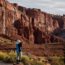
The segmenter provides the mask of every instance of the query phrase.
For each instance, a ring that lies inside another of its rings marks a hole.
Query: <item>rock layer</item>
[[[3,34],[4,31],[2,30],[4,29],[3,26],[5,25],[5,34],[11,37],[13,37],[13,35],[17,36],[16,35],[22,36],[26,39],[30,41],[32,43],[45,43],[45,41],[46,39],[48,43],[50,41],[48,40],[52,41],[50,39],[52,38],[51,34],[58,36],[61,38],[65,38],[64,33],[65,35],[65,15],[61,16],[59,15],[55,15],[44,12],[43,12],[39,9],[32,8],[34,9],[27,8],[20,6],[15,3],[12,3],[14,4],[7,2],[9,1],[4,0],[0,0],[0,32],[1,30],[0,34]],[[5,24],[4,23],[5,20]]]

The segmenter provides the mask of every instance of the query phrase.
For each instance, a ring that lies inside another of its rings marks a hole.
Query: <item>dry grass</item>
[[[45,63],[46,59],[45,57],[35,57],[34,55],[34,58],[31,54],[30,56],[28,55],[23,55],[21,58],[21,62],[25,65],[46,65],[46,61]],[[16,53],[12,51],[10,52],[4,52],[0,51],[0,61],[7,62],[16,62]],[[53,60],[53,65],[65,65],[63,61],[64,57],[60,57],[54,56],[55,57],[51,57],[52,62]]]
[[[15,62],[16,57],[16,53],[12,51],[10,52],[4,52],[0,51],[0,61],[9,62]]]

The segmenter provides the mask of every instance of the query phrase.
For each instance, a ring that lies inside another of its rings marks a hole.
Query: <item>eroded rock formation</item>
[[[51,36],[51,34],[64,38],[65,38],[64,33],[65,35],[65,16],[55,15],[49,14],[45,12],[43,12],[39,9],[32,8],[34,9],[27,8],[20,6],[18,6],[15,2],[14,4],[10,3],[9,2],[4,0],[0,0],[0,34],[4,33],[3,32],[3,26],[5,25],[5,34],[11,37],[15,35],[16,36],[17,35],[22,36],[26,39],[30,41],[32,42],[30,43],[45,43],[45,41],[50,42],[51,40],[52,38],[53,40],[53,36]],[[5,19],[4,21],[4,17],[5,15]],[[5,20],[5,24],[4,23]],[[56,42],[56,39],[55,40]]]

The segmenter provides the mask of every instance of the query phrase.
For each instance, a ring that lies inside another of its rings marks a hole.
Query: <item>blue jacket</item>
[[[16,43],[16,51],[18,54],[21,50],[21,43],[17,42]]]

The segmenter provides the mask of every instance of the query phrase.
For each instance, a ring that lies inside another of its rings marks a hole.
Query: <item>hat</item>
[[[16,40],[19,42],[21,42],[21,40]]]

